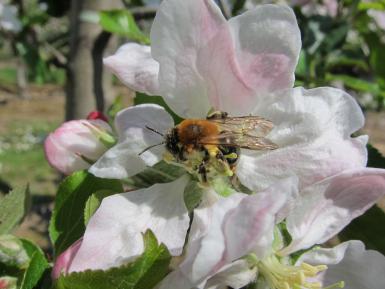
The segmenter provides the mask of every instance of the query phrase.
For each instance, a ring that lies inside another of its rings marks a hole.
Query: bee
[[[167,151],[172,157],[176,163],[183,164],[199,174],[203,182],[207,182],[208,178],[207,176],[210,169],[232,176],[240,155],[240,149],[259,150],[273,150],[278,148],[278,146],[265,137],[273,129],[273,123],[270,121],[258,116],[251,116],[231,117],[225,112],[214,112],[205,119],[186,119],[171,129],[164,135],[164,143]],[[146,128],[159,134],[161,134],[147,126]]]

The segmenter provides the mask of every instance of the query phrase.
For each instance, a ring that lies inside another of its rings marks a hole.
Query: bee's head
[[[166,148],[171,154],[175,155],[179,154],[180,149],[178,145],[179,143],[179,136],[177,127],[174,127],[167,132],[165,136],[165,142]]]

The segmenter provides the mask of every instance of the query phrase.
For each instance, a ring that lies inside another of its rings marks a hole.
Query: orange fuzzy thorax
[[[200,119],[186,119],[180,123],[177,127],[178,131],[179,141],[184,145],[196,145],[204,138],[215,136],[219,134],[219,129],[216,124],[206,120]]]

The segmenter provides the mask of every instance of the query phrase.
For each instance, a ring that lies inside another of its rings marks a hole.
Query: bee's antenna
[[[145,127],[149,130],[163,137],[164,137],[164,134],[163,134],[152,128],[146,125]]]
[[[163,142],[153,145],[150,146],[146,148],[139,153],[138,154],[139,156],[148,150],[152,148],[160,145],[165,144],[164,140]]]

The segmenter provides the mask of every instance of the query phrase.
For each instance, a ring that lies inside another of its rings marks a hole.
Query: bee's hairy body
[[[176,161],[186,165],[186,167],[191,167],[193,171],[197,172],[203,182],[207,182],[209,172],[212,171],[230,176],[232,175],[237,161],[239,157],[240,149],[236,146],[226,146],[213,142],[206,141],[211,138],[216,138],[222,133],[218,125],[208,120],[200,119],[186,119],[169,131],[166,136],[166,147]],[[231,143],[230,136],[228,142]]]

